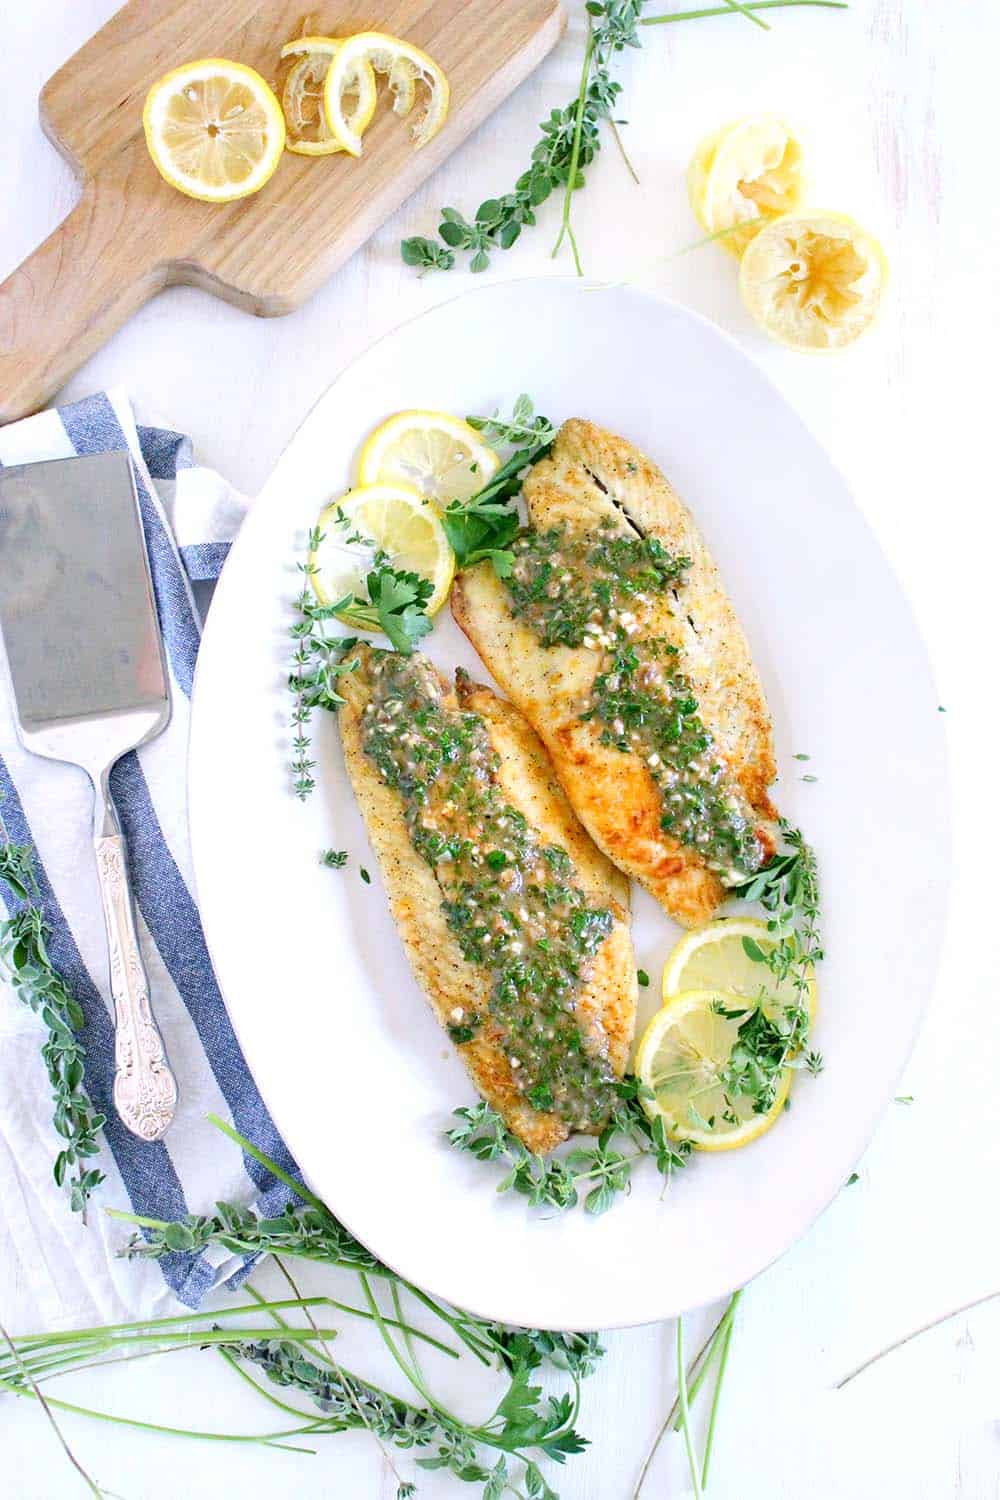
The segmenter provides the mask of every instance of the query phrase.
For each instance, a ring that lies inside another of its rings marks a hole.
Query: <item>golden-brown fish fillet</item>
[[[372,696],[372,666],[379,656],[365,645],[357,648],[358,669],[340,679],[345,702],[338,715],[347,769],[377,858],[393,916],[415,976],[442,1026],[448,1027],[456,1010],[486,1017],[475,1037],[457,1048],[479,1092],[503,1117],[507,1125],[531,1151],[547,1152],[568,1136],[567,1126],[557,1114],[533,1109],[518,1089],[497,1028],[487,1009],[493,981],[489,969],[466,960],[442,910],[442,891],[431,866],[415,851],[406,825],[403,796],[384,781],[375,761],[364,751],[362,716]],[[460,678],[455,692],[430,667],[447,707],[462,708],[481,717],[500,761],[497,778],[503,795],[547,843],[563,847],[573,861],[575,883],[591,902],[612,911],[613,926],[594,956],[591,972],[577,1000],[576,1015],[587,1039],[606,1055],[617,1076],[623,1075],[633,1034],[636,999],[636,970],[628,922],[629,884],[592,843],[573,814],[540,741],[516,710],[487,689]]]
[[[757,832],[764,853],[773,853],[774,841],[768,822],[776,816],[767,791],[775,776],[770,717],[749,648],[715,566],[689,514],[659,469],[630,443],[586,421],[572,419],[563,424],[549,457],[536,465],[523,486],[532,525],[541,531],[563,526],[569,536],[594,535],[603,522],[616,535],[657,537],[673,555],[692,559],[683,585],[656,596],[643,615],[640,639],[659,636],[674,645],[718,754],[760,821]],[[675,919],[691,926],[709,918],[724,896],[722,881],[697,851],[678,842],[661,828],[662,792],[640,756],[601,743],[602,724],[579,717],[602,667],[601,653],[584,647],[544,646],[511,609],[510,595],[487,562],[460,574],[451,592],[454,616],[497,681],[543,740],[572,807],[598,846],[621,869],[641,882]]]

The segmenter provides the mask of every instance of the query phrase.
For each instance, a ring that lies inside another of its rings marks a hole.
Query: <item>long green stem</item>
[[[640,25],[651,25],[666,24],[695,19],[731,15],[734,9],[752,12],[762,10],[805,6],[844,9],[849,8],[848,0],[747,0],[745,5],[736,6],[729,4],[641,18]]]
[[[576,109],[573,142],[563,205],[561,227],[552,253],[553,259],[557,255],[564,237],[568,235],[578,277],[583,275],[578,249],[570,221],[572,200],[576,187],[587,89],[594,48],[593,27],[588,13],[588,32]]]
[[[329,1211],[319,1198],[301,1183],[295,1180],[265,1153],[255,1146],[245,1137],[214,1113],[208,1113],[207,1120],[231,1139],[250,1155],[269,1170],[305,1201],[326,1215]]]
[[[710,1459],[713,1448],[721,1392],[726,1372],[735,1323],[734,1316],[731,1316],[725,1332],[722,1344],[718,1374],[710,1412],[702,1465],[702,1489],[707,1489]],[[730,1307],[731,1315],[735,1312],[736,1299],[742,1294],[737,1293]]]
[[[27,1381],[35,1398],[41,1406],[47,1420],[51,1426],[71,1465],[76,1469],[96,1500],[102,1500],[102,1490],[84,1468],[71,1449],[56,1420],[46,1396],[42,1394],[33,1376],[25,1367],[11,1337],[5,1328],[0,1323],[0,1334],[10,1350],[23,1378]]]
[[[678,1391],[682,1429],[695,1500],[703,1500],[703,1493],[699,1470],[694,1449],[693,1436],[691,1432],[687,1377],[684,1355],[683,1318],[679,1316],[676,1321],[676,1358]]]
[[[765,30],[771,30],[768,23],[754,14],[750,8],[740,0],[728,0],[729,8],[743,15],[754,24]]]

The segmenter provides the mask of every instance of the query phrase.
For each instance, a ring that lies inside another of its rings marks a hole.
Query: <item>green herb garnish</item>
[[[483,488],[465,502],[452,502],[443,513],[442,521],[447,538],[455,554],[457,566],[462,569],[489,558],[500,576],[507,576],[513,559],[509,546],[518,529],[518,516],[514,502],[521,489],[524,471],[547,454],[555,435],[553,424],[544,416],[536,415],[530,397],[522,393],[515,401],[509,422],[502,420],[495,414],[491,417],[468,416],[468,423],[496,444],[514,447],[514,451]]]
[[[69,1187],[70,1208],[85,1218],[88,1199],[104,1178],[104,1173],[86,1163],[99,1153],[98,1137],[106,1118],[93,1107],[84,1089],[85,1050],[77,1034],[84,1024],[83,1012],[52,963],[48,949],[50,934],[37,903],[38,894],[31,849],[11,843],[0,820],[4,840],[0,848],[0,876],[15,899],[23,904],[12,916],[0,921],[0,960],[16,997],[40,1017],[48,1031],[41,1052],[54,1100],[53,1127],[63,1143],[54,1160],[53,1173],[57,1185]]]
[[[321,862],[325,867],[337,869],[343,868],[347,865],[349,856],[347,850],[335,850],[331,848],[323,851],[321,855]]]

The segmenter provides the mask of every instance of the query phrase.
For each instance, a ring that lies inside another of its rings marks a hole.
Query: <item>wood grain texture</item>
[[[365,138],[363,157],[358,162],[343,154],[316,160],[286,152],[277,172],[258,194],[230,204],[206,204],[184,197],[161,179],[146,151],[141,116],[147,89],[165,71],[197,56],[226,56],[247,63],[275,82],[281,44],[302,30],[302,0],[131,0],[44,87],[39,105],[43,129],[83,182],[82,201],[66,221],[0,287],[0,421],[9,421],[37,408],[147,299],[169,283],[191,283],[261,316],[281,315],[294,309],[342,264],[538,63],[557,41],[565,20],[558,0],[382,0],[375,12],[351,2],[310,11],[310,29],[336,35],[373,28],[404,36],[434,56],[451,80],[451,110],[445,126],[424,149],[414,149],[408,128],[382,101]]]

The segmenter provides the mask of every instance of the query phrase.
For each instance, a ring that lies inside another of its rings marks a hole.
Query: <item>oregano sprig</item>
[[[88,1199],[104,1179],[103,1172],[87,1163],[99,1153],[98,1136],[107,1118],[94,1107],[84,1089],[85,1049],[77,1034],[85,1021],[82,1010],[53,965],[48,950],[49,932],[37,903],[38,891],[30,848],[11,843],[4,828],[0,850],[0,875],[17,902],[22,903],[13,915],[0,922],[0,960],[17,998],[39,1016],[48,1031],[41,1052],[54,1100],[53,1127],[63,1143],[54,1160],[53,1173],[57,1185],[68,1187],[71,1210],[85,1216]]]
[[[654,1160],[667,1188],[675,1172],[685,1166],[692,1150],[689,1142],[669,1139],[660,1116],[650,1121],[641,1104],[642,1097],[652,1097],[646,1086],[631,1074],[615,1084],[616,1102],[606,1126],[593,1145],[579,1146],[564,1157],[543,1157],[529,1151],[507,1128],[499,1114],[485,1101],[452,1112],[458,1122],[446,1135],[451,1144],[483,1161],[502,1162],[508,1169],[496,1187],[498,1192],[513,1191],[526,1197],[530,1206],[562,1210],[573,1208],[582,1200],[587,1213],[602,1215],[629,1188],[634,1164],[644,1156]]]

